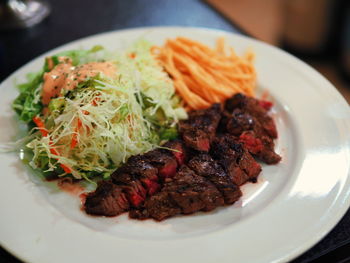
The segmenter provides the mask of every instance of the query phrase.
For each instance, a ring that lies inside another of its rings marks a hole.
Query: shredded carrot
[[[71,149],[75,148],[78,143],[78,135],[79,131],[82,126],[82,123],[80,119],[78,119],[77,122],[77,127],[76,125],[73,135],[72,133],[72,137],[70,147]]]
[[[45,137],[49,136],[49,133],[45,127],[44,123],[40,117],[38,116],[34,116],[32,119],[33,121],[39,129],[43,137]],[[72,173],[72,169],[68,166],[62,163],[60,163],[61,168],[67,173]],[[59,156],[60,155],[56,148],[52,147],[49,148],[51,154]],[[53,146],[53,143],[50,139],[49,145],[52,146]]]
[[[46,129],[44,124],[40,117],[36,116],[34,117],[33,118],[33,122],[35,123],[42,135],[44,137],[48,136],[48,132],[47,129]]]
[[[250,51],[241,57],[234,52],[233,48],[229,48],[227,53],[224,38],[218,38],[215,50],[197,41],[182,37],[167,40],[163,47],[153,47],[152,51],[157,57],[161,64],[172,78],[174,82],[175,89],[185,102],[185,109],[200,109],[209,107],[213,103],[222,102],[236,93],[243,93],[250,96],[254,95],[254,91],[256,86],[256,72],[253,64],[254,54]]]
[[[72,169],[68,166],[64,164],[60,163],[61,168],[65,171],[64,172],[68,174],[72,173]]]
[[[70,174],[68,173],[72,173],[72,169],[68,166],[62,163],[60,163],[61,168],[67,173]],[[52,154],[59,156],[59,152],[54,148],[50,148],[51,155]]]
[[[129,53],[128,56],[132,59],[133,59],[137,56],[136,55],[133,51],[132,53]]]

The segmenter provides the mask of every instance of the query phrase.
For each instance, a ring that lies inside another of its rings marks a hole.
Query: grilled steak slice
[[[220,125],[221,131],[230,133],[231,134],[237,136],[241,135],[244,131],[252,130],[255,127],[256,123],[255,118],[239,109],[235,109],[232,113],[230,113],[226,111],[223,112],[223,117],[220,123]]]
[[[264,101],[260,101],[251,97],[247,97],[241,94],[237,94],[226,101],[224,115],[220,124],[221,131],[227,132],[238,137],[240,142],[247,148],[249,152],[267,164],[274,164],[279,162],[281,158],[274,150],[274,144],[273,139],[277,137],[277,132],[275,124],[272,118],[267,114],[272,105],[271,103]]]
[[[145,205],[145,209],[143,210],[135,211],[129,215],[133,218],[145,218],[150,217],[155,219],[156,220],[160,221],[173,216],[181,213],[181,210],[177,204],[172,199],[167,191],[162,191],[152,196],[148,199],[146,200]]]
[[[233,183],[239,186],[240,186],[249,181],[249,177],[238,165],[235,160],[227,158],[222,158],[224,159],[219,160],[220,165],[222,166],[224,170],[227,174]]]
[[[187,159],[187,151],[184,144],[181,140],[173,140],[164,144],[163,146],[174,150],[175,151],[170,151],[174,156],[175,157],[178,164],[180,166],[185,163],[185,162]]]
[[[271,107],[265,107],[266,103],[265,101],[260,101],[254,98],[246,96],[240,93],[235,95],[231,98],[225,102],[225,109],[231,114],[235,109],[239,109],[248,114],[254,117],[259,122],[261,126],[268,135],[272,138],[277,138],[278,134],[277,135],[277,130],[274,122],[272,118],[268,114],[268,109]]]
[[[214,141],[212,145],[212,149],[211,153],[214,158],[217,159],[231,179],[236,185],[241,185],[248,181],[255,182],[257,177],[261,171],[261,166],[254,159],[246,149],[237,141],[235,137],[227,134],[225,135],[219,135]]]
[[[187,146],[199,151],[208,152],[210,148],[210,139],[209,134],[207,134],[204,130],[190,129],[192,130],[187,130],[182,133],[182,137]]]
[[[147,196],[151,196],[160,190],[159,177],[163,179],[165,178],[174,176],[177,168],[177,160],[175,156],[171,151],[156,149],[142,155],[138,155],[130,157],[126,164],[115,171],[111,176],[114,183],[121,186],[127,197],[131,205],[136,208],[141,207]]]
[[[126,194],[127,198],[132,206],[137,207],[141,206],[145,199],[147,194],[147,191],[143,186],[141,182],[138,177],[138,176],[132,174],[120,173],[119,173],[117,169],[117,172],[115,172],[111,175],[113,183],[114,183],[120,187]]]
[[[121,167],[115,172],[112,174],[112,178],[114,178],[114,181],[124,183],[124,182],[117,178],[122,174],[128,174],[133,175],[133,179],[138,179],[146,190],[147,194],[151,195],[158,191],[160,188],[158,181],[158,169],[149,163],[146,158],[142,155],[137,155],[129,158],[126,164]]]
[[[177,160],[173,154],[169,151],[167,150],[155,149],[144,154],[143,156],[148,163],[149,163],[158,169],[158,176],[163,179],[172,177],[175,175],[177,167],[178,167]]]
[[[191,169],[184,165],[183,165],[173,179],[168,181],[165,185],[162,191],[167,191],[171,197],[175,202],[181,209],[183,214],[189,214],[201,210],[206,211],[210,211],[224,204],[223,196],[220,193],[212,183],[204,178],[194,173]]]
[[[140,176],[138,177],[142,177],[149,178],[150,180],[157,181],[158,179],[158,169],[150,163],[149,162],[147,158],[143,155],[134,155],[136,156],[132,156],[128,159],[127,163],[123,165],[123,166],[116,170],[115,174],[120,174],[125,173]]]
[[[232,183],[232,181],[225,172],[222,167],[207,154],[200,154],[189,161],[188,166],[197,174],[204,177],[214,184],[217,189],[223,194],[224,200],[226,204],[231,204],[238,200],[242,194],[239,188],[236,184]]]
[[[115,216],[120,214],[128,210],[129,204],[127,199],[121,188],[114,184],[110,181],[100,181],[97,188],[94,192],[89,193],[86,198],[84,206],[85,210],[88,214],[96,215],[111,216]]]
[[[149,214],[148,210],[143,207],[139,207],[141,208],[131,209],[129,211],[129,218],[142,220],[145,219],[151,218],[151,216]],[[145,204],[147,201],[146,199]]]
[[[281,158],[274,150],[274,144],[273,139],[262,132],[258,130],[256,132],[254,131],[247,131],[242,133],[239,137],[239,142],[241,142],[249,152],[255,156],[262,161],[268,164],[275,164],[279,162],[280,162]]]
[[[252,182],[256,182],[257,178],[260,173],[262,169],[261,166],[252,156],[245,148],[244,150],[238,161],[238,164],[241,170],[248,176],[248,180]]]
[[[196,150],[201,151],[208,152],[210,147],[211,142],[215,136],[216,130],[218,125],[221,118],[221,104],[213,104],[213,106],[207,109],[202,110],[198,110],[190,112],[188,120],[181,121],[179,124],[179,131],[186,145],[187,146]]]
[[[194,173],[191,169],[184,165],[183,164],[178,172],[173,178],[167,178],[162,190],[145,201],[144,208],[130,211],[129,216],[132,218],[143,219],[151,217],[159,221],[164,219],[181,213],[186,214],[190,214],[199,211],[210,211],[224,204],[223,197],[213,184],[212,184],[204,178]]]

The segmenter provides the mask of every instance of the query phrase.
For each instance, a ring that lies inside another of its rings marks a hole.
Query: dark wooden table
[[[103,0],[61,0],[57,1],[51,0],[52,13],[44,22],[30,29],[7,32],[0,32],[0,82],[21,66],[41,54],[63,44],[83,37],[102,32],[135,27],[169,25],[188,26],[207,27],[221,29],[231,32],[244,34],[243,30],[232,24],[204,2],[197,0]],[[293,263],[321,262],[341,263],[350,261],[350,210],[340,222],[325,238],[305,253],[293,261]],[[0,247],[0,262],[13,263],[21,262],[15,258]]]

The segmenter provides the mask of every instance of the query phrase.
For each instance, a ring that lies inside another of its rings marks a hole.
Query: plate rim
[[[227,35],[234,35],[257,43],[260,45],[267,46],[268,48],[272,48],[281,53],[285,56],[286,55],[298,63],[306,66],[313,75],[333,88],[332,92],[337,95],[337,99],[349,106],[338,90],[323,76],[308,64],[288,53],[275,47],[258,40],[251,38],[247,36],[223,30],[204,27],[193,27],[171,26],[158,26],[154,27],[143,27],[129,28],[118,30],[112,30],[80,38],[56,47],[42,54],[31,60],[12,73],[0,83],[0,88],[6,82],[13,78],[21,72],[30,64],[37,60],[54,52],[59,49],[63,49],[68,46],[98,38],[105,36],[131,31],[162,30],[179,30],[183,29],[188,30],[193,30],[206,31],[214,33],[221,33]],[[315,235],[317,237],[310,238],[310,242],[302,247],[300,247],[279,260],[283,261],[292,259],[306,251],[319,241],[330,232],[341,219],[349,208],[350,204],[350,197],[349,199],[350,190],[348,190],[348,197],[345,205],[341,207],[343,208],[338,210],[337,220],[330,221],[326,229]],[[18,258],[25,261],[26,259],[16,253],[16,251],[7,246],[1,241],[0,243],[2,247]],[[349,170],[347,176],[347,181],[349,181]]]

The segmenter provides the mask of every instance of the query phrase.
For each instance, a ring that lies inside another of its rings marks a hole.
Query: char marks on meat
[[[249,152],[262,161],[268,164],[274,164],[279,162],[281,158],[274,150],[274,140],[278,136],[275,124],[272,118],[268,115],[268,111],[271,106],[268,102],[259,100],[239,94],[237,94],[226,101],[223,114],[223,117],[220,124],[220,130],[231,134],[238,137],[239,142],[241,142]]]
[[[111,176],[113,182],[121,187],[125,193],[130,203],[134,207],[139,207],[144,201],[147,195],[151,195],[158,191],[160,187],[158,180],[158,169],[150,164],[143,155],[138,155],[131,157],[125,165],[115,171]]]
[[[239,109],[235,109],[232,113],[225,111],[223,112],[221,121],[220,126],[220,127],[223,132],[227,132],[235,136],[239,136],[242,132],[251,130],[254,128],[255,124],[255,118],[253,118],[250,114],[246,113]]]
[[[248,181],[256,182],[255,181],[261,171],[261,166],[255,160],[248,151],[244,148],[242,144],[235,139],[235,137],[228,134],[217,136],[213,143],[211,153],[214,158],[217,159],[231,179],[233,183],[234,183],[240,186]]]
[[[88,194],[85,201],[85,211],[89,214],[95,215],[114,216],[118,215],[128,210],[129,206],[129,203],[126,197],[121,188],[114,184],[110,181],[100,181],[97,188],[95,191]]]
[[[224,204],[223,198],[221,194],[211,182],[202,177],[198,175],[186,165],[180,167],[178,172],[173,179],[169,180],[166,182],[162,191],[167,191],[171,197],[180,208],[183,214],[189,214],[198,211],[210,211]]]
[[[221,194],[211,182],[196,174],[195,172],[185,165],[182,165],[174,177],[166,179],[166,181],[161,191],[148,199],[145,203],[144,208],[133,212],[129,217],[136,218],[141,218],[150,217],[159,221],[177,214],[190,214],[199,211],[210,211],[224,204],[224,200]]]
[[[146,198],[147,191],[144,187],[141,182],[136,175],[129,174],[125,173],[121,173],[117,175],[113,173],[113,183],[114,183],[120,187],[126,195],[128,200],[129,200],[131,206],[135,207],[139,207],[144,201]]]
[[[274,151],[274,139],[278,137],[274,120],[267,114],[272,104],[266,101],[260,101],[241,94],[237,94],[226,101],[224,105],[216,104],[207,109],[190,112],[188,120],[179,122],[179,132],[182,138],[165,143],[161,148],[155,149],[144,154],[130,157],[126,163],[111,175],[111,180],[100,182],[95,192],[88,194],[85,203],[85,209],[88,214],[112,216],[128,211],[131,218],[142,219],[152,218],[158,221],[180,214],[189,214],[199,211],[210,211],[225,204],[232,204],[238,200],[242,194],[239,187],[247,182],[256,182],[261,170],[261,166],[254,158],[258,159],[268,164],[278,163],[282,158]]]
[[[277,154],[274,150],[274,144],[273,139],[265,134],[257,132],[249,131],[245,131],[247,132],[243,132],[239,137],[239,140],[245,147],[249,152],[262,161],[268,164],[275,164],[281,161],[281,156]]]
[[[249,97],[239,93],[228,99],[225,103],[225,110],[230,113],[233,113],[237,109],[239,109],[245,113],[253,117],[259,122],[261,126],[267,134],[273,138],[277,138],[278,134],[275,124],[272,118],[268,114],[269,108],[263,107],[264,103],[252,97]]]
[[[178,166],[176,157],[168,150],[159,149],[155,149],[144,154],[143,156],[147,161],[158,169],[158,175],[163,179],[171,177],[173,177],[175,174]]]
[[[176,159],[178,165],[180,166],[186,162],[188,157],[188,156],[185,144],[180,140],[173,140],[164,144],[163,147],[171,149],[171,153]]]
[[[196,150],[200,151],[209,152],[210,145],[215,136],[217,128],[221,118],[221,104],[213,104],[210,108],[202,110],[198,110],[190,112],[188,119],[179,123],[179,131],[182,136],[182,138],[187,146]]]
[[[169,192],[162,190],[162,191],[152,196],[147,200],[146,199],[145,205],[143,209],[136,212],[132,215],[129,217],[141,219],[148,218],[154,218],[155,220],[160,221],[165,219],[176,215],[181,213],[181,209],[180,208],[171,197],[170,198]]]
[[[190,160],[188,164],[190,168],[194,171],[199,175],[204,177],[214,184],[216,188],[220,191],[224,198],[225,204],[231,204],[238,200],[242,194],[239,188],[227,174],[219,164],[218,162],[213,160],[209,154],[199,154],[199,155]]]

